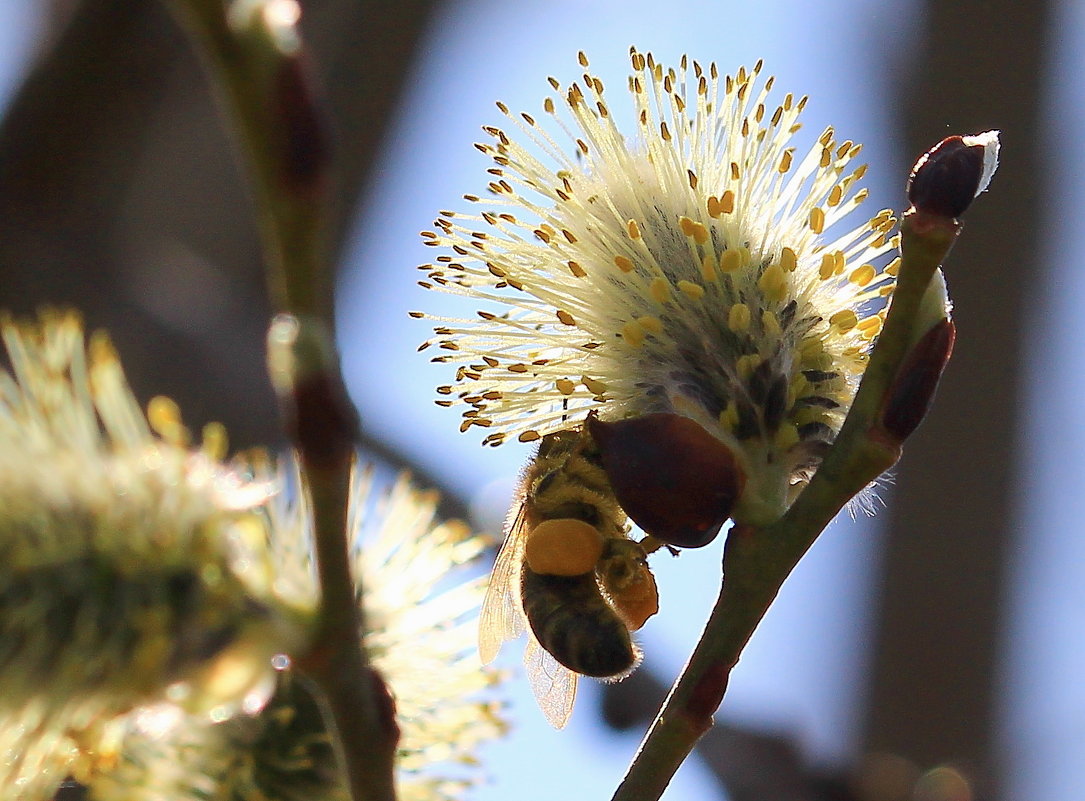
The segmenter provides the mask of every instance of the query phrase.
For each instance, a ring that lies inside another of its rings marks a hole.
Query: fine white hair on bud
[[[422,345],[442,352],[433,361],[457,364],[453,383],[438,387],[439,405],[464,407],[461,430],[484,429],[484,444],[497,445],[511,436],[527,441],[582,424],[590,412],[610,422],[662,412],[689,416],[732,451],[746,480],[734,517],[749,522],[776,519],[816,468],[843,422],[881,325],[897,271],[895,218],[888,210],[849,224],[868,192],[859,186],[867,166],[853,163],[861,147],[828,128],[803,150],[795,139],[807,100],[788,93],[773,99],[774,78],[762,78],[762,64],[727,76],[684,57],[675,70],[634,49],[628,84],[635,130],[622,133],[601,79],[588,71],[588,59],[581,53],[582,79],[565,87],[554,78],[540,114],[517,114],[498,104],[510,127],[485,126],[490,141],[476,147],[492,160],[487,196],[464,195],[474,212],[443,211],[423,239],[439,251],[421,286],[474,298],[486,307],[472,320],[411,315],[436,320],[435,336]]]
[[[0,321],[12,372],[0,371],[0,783],[4,798],[41,801],[69,774],[86,779],[114,758],[110,746],[124,715],[146,704],[167,700],[197,713],[220,717],[230,714],[248,694],[271,689],[270,657],[301,634],[279,614],[276,602],[258,591],[270,562],[263,525],[254,510],[272,494],[275,482],[244,477],[220,461],[226,442],[219,427],[206,430],[202,449],[192,447],[174,404],[157,398],[146,417],[130,392],[113,347],[99,334],[86,347],[80,319],[73,313],[46,312],[35,322]]]
[[[350,506],[351,558],[364,593],[365,630],[360,633],[369,658],[394,695],[401,736],[397,752],[397,794],[404,801],[450,801],[464,797],[465,787],[478,781],[478,746],[504,732],[505,725],[488,690],[500,675],[481,668],[473,649],[482,590],[481,579],[468,577],[462,568],[475,562],[490,542],[459,523],[435,520],[436,494],[415,490],[404,476],[385,491],[373,491],[371,473],[362,470],[354,475]],[[274,693],[265,707],[218,724],[187,715],[165,732],[132,718],[115,769],[97,776],[88,789],[90,801],[163,801],[167,799],[209,798],[247,801],[347,801],[350,792],[341,779],[333,743],[319,710],[318,689],[294,673],[287,659],[281,659]],[[317,592],[312,551],[312,515],[305,502],[279,498],[266,509],[275,568],[275,589],[285,602],[301,610],[316,608]]]
[[[982,171],[976,192],[976,197],[987,189],[994,174],[997,169],[1000,147],[999,130],[991,130],[979,134],[961,137],[963,144],[968,147],[983,147]]]

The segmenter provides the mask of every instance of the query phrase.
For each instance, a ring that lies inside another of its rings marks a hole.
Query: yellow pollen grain
[[[701,263],[701,277],[707,282],[715,282],[719,279],[716,270],[716,263],[714,253],[710,251],[703,256]]]
[[[886,275],[894,277],[898,275],[901,263],[900,258],[896,258],[884,267],[884,272]]]
[[[560,393],[567,396],[572,394],[575,390],[575,383],[569,379],[559,379],[555,381],[555,386]]]
[[[575,277],[580,278],[586,277],[587,273],[576,261],[568,261],[567,265],[570,271]]]
[[[849,331],[857,325],[858,321],[857,315],[853,310],[845,309],[832,315],[829,320],[832,325],[842,332]]]
[[[643,344],[646,337],[646,332],[643,326],[634,320],[626,323],[622,326],[621,334],[624,341],[634,347],[639,347]]]
[[[663,322],[660,318],[653,316],[641,316],[636,318],[636,322],[641,326],[649,333],[657,336],[663,332],[664,328]]]
[[[727,214],[734,212],[735,202],[735,194],[733,190],[726,190],[719,200],[720,212]]]
[[[728,313],[728,328],[735,333],[745,333],[749,328],[751,316],[749,307],[743,303],[736,303],[730,309]]]
[[[689,184],[692,189],[696,190],[698,183],[698,179],[695,173],[691,170],[687,170]]]
[[[771,310],[764,310],[762,313],[762,325],[766,334],[770,336],[778,336],[782,334],[782,329],[776,316]]]
[[[634,271],[634,264],[630,259],[622,255],[616,255],[613,260],[616,266],[623,272],[628,273]]]
[[[880,328],[884,320],[882,316],[878,315],[874,315],[863,319],[858,322],[857,327],[860,330],[868,330],[872,328]]]
[[[630,219],[627,223],[627,233],[631,240],[639,240],[641,237],[641,232],[638,223],[634,220]]]
[[[827,424],[830,422],[821,408],[815,407],[801,407],[796,409],[791,417],[792,422],[797,426],[802,426],[810,423],[817,422]]]
[[[147,409],[148,421],[152,429],[164,438],[172,442],[178,442],[177,435],[184,430],[181,418],[180,409],[177,403],[165,396],[155,396],[149,403]]]
[[[739,419],[737,407],[733,400],[728,402],[724,410],[719,413],[719,423],[725,428],[733,432],[738,425]]]
[[[539,440],[541,436],[537,430],[528,430],[518,434],[518,440],[521,442],[531,442]]]
[[[693,300],[700,300],[705,295],[705,290],[702,286],[685,280],[680,280],[677,285],[679,290]]]
[[[661,137],[664,141],[671,142],[671,135],[667,126],[666,122],[660,122],[660,133]]]
[[[510,372],[520,374],[526,373],[529,371],[529,367],[522,363],[517,363],[515,364],[510,364],[506,369]]]
[[[707,210],[710,216],[715,219],[721,216],[722,212],[719,198],[713,195],[707,199]]]
[[[738,358],[736,362],[736,369],[739,375],[742,380],[747,380],[761,363],[761,357],[757,354],[747,354]]]
[[[817,234],[821,234],[823,232],[825,224],[825,212],[819,207],[815,207],[810,211],[809,218],[809,226],[812,231]]]
[[[864,264],[852,271],[848,280],[858,286],[863,287],[869,285],[876,275],[876,270],[874,266],[869,264]]]
[[[603,395],[607,389],[607,385],[603,382],[586,376],[582,376],[581,381],[586,388],[595,395]]]
[[[831,190],[827,199],[827,205],[833,207],[838,206],[843,197],[843,189],[840,185],[836,185]]]
[[[741,177],[741,172],[739,166],[736,162],[730,162],[730,169],[731,179],[738,181]]]
[[[774,441],[775,447],[780,451],[786,452],[799,442],[799,435],[795,425],[788,423],[783,423],[775,434]]]
[[[567,326],[575,326],[576,322],[573,316],[564,310],[557,310],[556,315],[561,323]]]
[[[822,340],[816,336],[811,336],[804,339],[800,346],[800,355],[803,362],[813,362],[817,360],[823,352],[824,348]]]
[[[819,277],[823,280],[828,280],[835,274],[835,260],[831,254],[827,253],[822,256],[820,265],[819,266]]]
[[[720,271],[724,273],[732,273],[739,269],[742,265],[742,254],[740,249],[729,248],[720,255],[719,264]]]
[[[782,174],[786,173],[791,167],[793,159],[793,153],[791,149],[787,149],[782,155],[778,167],[778,172]]]
[[[880,317],[875,316],[861,321],[858,327],[861,333],[862,338],[866,340],[872,340],[880,334],[883,322]]]
[[[649,294],[657,303],[663,304],[671,301],[671,289],[667,280],[661,276],[653,279],[648,288]]]
[[[765,295],[767,299],[774,301],[781,301],[786,297],[788,288],[786,276],[784,272],[778,264],[771,264],[764,272],[758,280],[758,286]]]
[[[794,250],[788,247],[783,247],[780,254],[779,261],[781,268],[787,272],[795,272],[798,266],[797,254]]]
[[[684,216],[679,217],[679,224],[682,231],[687,237],[693,237],[698,244],[703,244],[708,241],[709,233],[707,228],[701,223]]]
[[[797,398],[809,393],[811,388],[810,383],[802,373],[799,372],[794,375],[789,383],[789,388],[788,393],[790,398]]]
[[[544,101],[544,111],[548,113],[553,114],[555,110],[555,106],[552,98],[548,97]]]
[[[847,265],[846,258],[843,251],[838,250],[833,252],[834,264],[834,273],[837,275],[842,275]]]

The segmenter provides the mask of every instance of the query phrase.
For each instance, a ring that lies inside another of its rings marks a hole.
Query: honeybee
[[[483,603],[480,620],[479,651],[483,663],[493,661],[503,642],[530,631],[524,659],[533,692],[548,722],[561,729],[571,715],[579,674],[614,681],[625,677],[638,665],[641,655],[630,635],[658,610],[657,589],[646,558],[649,548],[629,538],[627,516],[616,500],[597,448],[586,427],[556,432],[543,437],[537,453],[525,469]]]

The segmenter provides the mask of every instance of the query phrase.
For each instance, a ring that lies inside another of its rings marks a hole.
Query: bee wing
[[[530,636],[524,655],[524,663],[536,700],[548,723],[558,730],[564,728],[572,713],[577,687],[578,675],[558,663],[536,640],[534,636]]]
[[[507,640],[517,638],[526,630],[525,619],[520,602],[520,573],[523,556],[523,510],[521,506],[508,528],[508,533],[496,558],[484,598],[480,614],[478,648],[481,662],[486,665],[495,658],[502,644]]]

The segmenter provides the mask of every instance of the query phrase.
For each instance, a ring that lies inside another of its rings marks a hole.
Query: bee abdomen
[[[593,573],[570,577],[538,574],[524,566],[522,578],[522,596],[525,613],[532,630],[540,645],[565,667],[579,674],[597,678],[609,678],[626,673],[637,664],[634,647],[627,627],[601,596]]]

